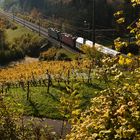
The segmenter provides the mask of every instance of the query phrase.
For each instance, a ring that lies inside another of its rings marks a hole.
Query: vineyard
[[[140,140],[140,48],[140,13],[139,15],[140,0],[125,0],[122,2],[119,0],[102,0],[99,2],[96,0],[91,1],[77,0],[69,0],[69,2],[64,2],[67,0],[62,0],[58,2],[52,2],[49,0],[30,0],[30,2],[19,0],[0,0],[0,6],[4,8],[1,10],[0,25],[0,115],[0,140],[92,140]],[[112,45],[110,47],[118,51],[113,55],[109,55],[108,48],[100,47],[99,43],[105,43],[109,41]],[[69,47],[73,48],[78,46],[80,50],[76,53],[69,53],[65,45],[69,45]],[[39,32],[39,34],[26,29],[24,28],[27,27]],[[40,36],[41,34],[47,36],[47,38]],[[17,25],[21,22],[24,26]],[[95,50],[96,46],[101,48]],[[59,43],[55,46],[53,43]],[[14,21],[9,21],[10,18]],[[7,15],[9,18],[4,17]],[[70,33],[71,35],[65,34]],[[92,38],[93,42],[90,41]]]
[[[23,81],[23,82],[30,81],[37,81],[41,80],[46,79],[46,78],[49,74],[53,80],[59,79],[59,80],[63,79],[64,80],[67,76],[67,81],[68,79],[69,81],[68,76],[70,73],[73,73],[73,75],[72,77],[76,76],[76,74],[80,73],[77,71],[79,71],[86,74],[87,69],[89,69],[91,65],[91,61],[87,60],[83,60],[85,61],[77,62],[79,61],[65,62],[61,61],[43,62],[37,62],[26,64],[20,64],[14,67],[1,69],[0,73],[1,79],[0,81],[1,85],[9,83],[15,83]]]
[[[114,58],[110,58],[105,56],[103,58],[98,60],[93,60],[85,59],[70,61],[49,61],[51,62],[42,61],[27,63],[22,63],[12,66],[0,69],[0,86],[1,96],[5,98],[15,99],[17,103],[21,104],[23,107],[23,115],[28,116],[45,117],[55,119],[60,119],[64,121],[68,120],[72,124],[78,121],[80,114],[89,108],[92,104],[91,100],[100,98],[102,95],[106,97],[114,96],[117,98],[121,98],[121,96],[125,96],[118,93],[112,93],[113,91],[124,92],[132,94],[131,91],[135,86],[134,93],[135,97],[139,91],[139,84],[140,74],[139,67],[140,63],[139,61],[139,57],[132,58],[123,58],[122,56]],[[62,134],[64,130],[66,128],[62,128]],[[126,101],[128,103],[131,98]],[[69,135],[68,138],[73,136]],[[77,127],[76,129],[79,131]]]
[[[88,89],[88,84],[92,83],[93,81],[92,74],[93,76],[94,72],[93,67],[95,67],[90,60],[85,60],[83,61],[76,61],[66,62],[62,61],[42,62],[36,62],[25,64],[20,64],[13,67],[1,69],[0,74],[1,78],[0,81],[0,88],[1,92],[4,96],[9,94],[13,97],[19,96],[17,97],[20,98],[20,103],[23,100],[26,105],[32,101],[36,102],[36,101],[41,103],[39,103],[44,109],[46,105],[47,107],[47,100],[52,100],[50,101],[53,105],[56,104],[59,106],[61,89],[65,91],[66,87],[70,86],[72,84],[76,83],[80,83],[82,84],[81,89],[82,92],[87,91],[86,90],[84,86],[85,84]],[[60,112],[56,111],[59,115],[57,116],[47,115],[45,111],[43,114],[36,114],[36,111],[34,114],[32,110],[31,109],[31,114],[28,115],[34,115],[55,118],[61,118]],[[91,93],[87,93],[90,95],[85,95],[82,93],[81,97],[82,96],[87,96],[87,98],[87,100],[84,99],[83,104],[84,104],[88,101],[90,97],[88,97],[89,96],[93,96],[91,91]],[[36,100],[41,97],[41,101],[44,100],[44,104],[39,101]],[[92,89],[93,89],[91,85],[91,88],[89,87],[88,91]],[[55,114],[52,110],[51,114]],[[97,87],[97,89],[100,88],[101,87]],[[28,102],[28,103],[25,101],[30,101]],[[52,107],[51,103],[50,106]],[[53,109],[55,109],[54,106]],[[46,96],[48,95],[49,97]]]
[[[5,68],[1,69],[0,72],[0,78],[1,76],[0,83],[0,87],[1,93],[5,94],[9,92],[10,91],[15,91],[15,89],[21,90],[23,90],[19,92],[25,92],[26,96],[25,98],[30,101],[31,95],[30,93],[33,89],[32,93],[36,89],[37,91],[40,87],[40,91],[42,89],[46,91],[46,93],[51,94],[51,92],[52,88],[56,90],[56,89],[61,91],[61,87],[63,89],[70,86],[72,84],[78,83],[86,89],[85,84],[87,87],[92,84],[91,88],[92,87],[91,89],[96,90],[100,90],[106,88],[105,81],[108,78],[102,79],[99,75],[103,76],[104,75],[102,74],[106,74],[106,70],[105,73],[103,71],[104,64],[106,69],[108,65],[104,59],[99,61],[97,66],[97,62],[86,59],[85,60],[73,61],[68,62],[64,61],[53,61],[47,62],[43,61],[30,63],[26,64],[19,64],[13,67]],[[112,66],[115,61],[118,63],[118,58],[113,58],[112,62],[110,62]],[[129,65],[129,69],[133,69],[134,68]],[[127,69],[127,66],[123,66],[123,68]],[[57,94],[53,96],[56,98]],[[111,77],[112,76],[107,77],[110,79]],[[118,74],[121,71],[119,70]],[[137,61],[137,65],[139,64]],[[60,99],[55,99],[58,100]]]

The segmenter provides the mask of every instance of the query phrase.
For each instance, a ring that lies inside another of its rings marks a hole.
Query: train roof
[[[61,33],[61,34],[66,36],[69,37],[74,37],[70,34],[66,33]]]
[[[70,34],[66,33],[61,33],[61,35],[63,35],[67,37],[72,37],[70,38],[74,39],[78,38]]]
[[[86,39],[85,44],[91,47],[93,47],[93,42],[89,40],[87,40]]]
[[[83,44],[84,42],[84,38],[80,37],[79,36],[76,40],[77,43]]]
[[[48,28],[48,30],[57,31],[55,32],[60,32],[60,31],[54,28]]]
[[[95,48],[99,51],[105,53],[103,54],[108,54],[114,56],[118,55],[119,54],[121,53],[117,51],[109,48],[97,43],[95,43]]]

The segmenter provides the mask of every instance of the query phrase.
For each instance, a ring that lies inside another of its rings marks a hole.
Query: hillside
[[[39,0],[41,1],[35,0],[18,0],[15,2],[19,4],[16,5],[20,5],[21,10],[30,11],[34,8],[37,8],[43,15],[48,16],[52,16],[56,18],[61,18],[65,19],[74,24],[78,26],[79,25],[83,26],[85,20],[90,23],[90,26],[92,26],[92,16],[93,12],[92,8],[93,2],[92,0],[61,0],[57,1],[51,0]],[[113,16],[112,16],[115,10],[115,8],[112,4],[114,3],[111,1],[103,0],[97,1],[99,0],[96,0],[96,10],[95,8],[96,14],[96,18],[95,16],[96,23],[97,25],[102,26],[109,27],[113,25]],[[5,0],[4,5],[5,8],[8,9],[12,7],[14,3],[14,1],[10,0]],[[98,17],[103,17],[99,19]],[[67,16],[68,15],[70,16]]]
[[[140,13],[139,15],[140,0],[0,0],[0,3],[3,9],[0,9],[1,16],[0,19],[0,140],[94,140],[140,140]],[[46,122],[49,118],[50,123]],[[70,33],[69,27],[72,29]],[[77,34],[81,31],[81,35]]]
[[[27,14],[25,15],[30,15],[34,8],[35,9],[40,13],[40,17],[43,18],[48,19],[55,23],[59,23],[62,24],[62,27],[67,28],[65,32],[69,32],[69,33],[78,35],[79,36],[84,36],[89,39],[91,40],[92,38],[91,31],[93,27],[93,20],[95,23],[95,28],[98,29],[104,29],[115,28],[117,31],[125,28],[129,25],[136,19],[137,19],[138,13],[138,9],[134,10],[130,3],[130,0],[123,1],[121,0],[94,0],[95,8],[93,11],[93,0],[56,0],[58,1],[52,0],[13,0],[4,0],[3,6],[5,10],[12,11],[19,13],[22,15]],[[124,14],[122,15],[126,18],[126,22],[121,28],[117,25],[115,16],[114,15],[115,12],[122,9],[124,10]],[[100,37],[101,35],[107,37],[111,38],[111,40],[118,36],[117,32],[114,37],[112,32],[97,32],[96,35]],[[124,31],[123,31],[118,35],[120,36]],[[38,20],[36,16],[35,20]],[[94,12],[94,16],[93,18],[93,14]]]

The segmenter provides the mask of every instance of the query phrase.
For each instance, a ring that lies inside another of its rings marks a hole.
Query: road
[[[11,13],[2,11],[3,10],[0,10],[0,14],[5,16],[10,20],[12,20],[24,26],[25,26],[25,27],[37,32],[41,35],[45,37],[51,42],[58,45],[58,44],[61,45],[62,48],[64,48],[69,51],[75,54],[82,52],[76,48],[74,48],[74,49],[62,43],[61,43],[58,41],[54,39],[49,37],[48,34],[48,30],[45,28],[38,25],[25,20],[20,18],[16,16]]]

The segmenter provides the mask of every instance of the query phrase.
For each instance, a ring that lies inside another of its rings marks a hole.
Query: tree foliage
[[[30,140],[41,139],[52,140],[56,137],[53,135],[52,135],[48,127],[44,125],[44,126],[40,124],[38,120],[24,118],[23,116],[24,110],[23,106],[19,103],[18,104],[18,100],[10,96],[6,97],[3,97],[1,93],[0,102],[0,139],[3,140],[24,140],[22,139]]]
[[[54,0],[39,0],[41,1],[35,0],[19,0],[15,1],[20,5],[22,11],[31,11],[35,8],[37,9],[46,16],[53,17],[61,18],[65,20],[68,20],[71,24],[83,26],[85,19],[89,24],[90,22],[90,27],[92,27],[92,10],[93,1],[91,0],[86,0],[88,1],[82,0],[67,0],[69,1],[63,0],[56,1]],[[112,1],[110,4],[107,0],[99,0],[101,1],[95,0],[96,8],[95,7],[96,14],[95,18],[96,22],[96,25],[100,26],[104,26],[109,27],[113,25],[113,12],[114,12],[116,8],[116,4],[115,6]],[[15,3],[13,1],[5,0],[5,8],[8,9],[14,5],[11,4]],[[99,19],[98,17],[103,17]],[[104,12],[104,17],[103,15]],[[71,16],[66,16],[69,15]]]
[[[76,140],[88,139],[117,140],[123,140],[136,139],[136,140],[140,138],[140,109],[139,111],[140,105],[140,94],[139,96],[140,90],[140,80],[139,82],[140,75],[140,71],[139,67],[134,68],[132,71],[126,72],[121,68],[119,64],[115,63],[116,59],[113,59],[115,60],[108,58],[102,60],[102,67],[98,69],[98,72],[96,73],[96,77],[105,83],[107,89],[103,90],[99,91],[99,92],[95,98],[91,99],[91,107],[81,114],[78,121],[72,126],[72,130],[70,134],[68,134],[66,139],[70,140],[71,139],[78,139]],[[130,68],[128,65],[128,69]]]
[[[106,89],[99,92],[97,97],[96,97],[91,100],[92,106],[84,112],[83,112],[78,120],[75,125],[73,125],[71,133],[66,136],[68,140],[73,139],[82,140],[83,138],[86,139],[118,140],[129,140],[133,139],[137,140],[140,139],[140,101],[139,103],[140,97],[140,74],[139,61],[139,57],[135,57],[131,58],[130,52],[127,57],[120,56],[119,61],[119,65],[112,59],[106,58],[108,59],[103,59],[102,68],[100,68],[96,74],[97,78],[104,82],[106,85]],[[139,21],[137,21],[134,28],[133,26],[130,31],[136,38],[136,44],[139,45]],[[119,50],[122,46],[125,47],[132,44],[126,41],[122,42],[119,37],[116,41],[115,39],[116,48]],[[132,4],[136,7],[140,4],[140,0],[131,0]],[[124,13],[120,11],[115,14],[116,18],[120,16]],[[122,24],[125,20],[121,18],[117,20]],[[124,70],[130,70],[127,72]],[[129,0],[125,2],[130,2]]]
[[[130,16],[132,15],[130,13],[128,17],[125,13],[125,11],[119,11],[113,15],[116,17],[116,21],[119,23],[121,28],[120,29],[120,33],[121,33],[123,34],[119,36],[123,37],[121,39],[120,37],[115,40],[114,41],[115,48],[116,50],[126,54],[130,52],[130,53],[135,54],[139,54],[140,50],[140,31],[139,33],[140,24],[138,12],[139,5],[139,1],[131,0],[133,1],[127,0],[129,1],[125,1],[131,5],[131,9],[136,12],[133,15],[137,16],[135,18],[131,18],[134,20],[130,20],[129,17]],[[125,32],[123,33],[121,32]],[[126,38],[127,36],[127,40]],[[125,29],[122,29],[123,28]]]

